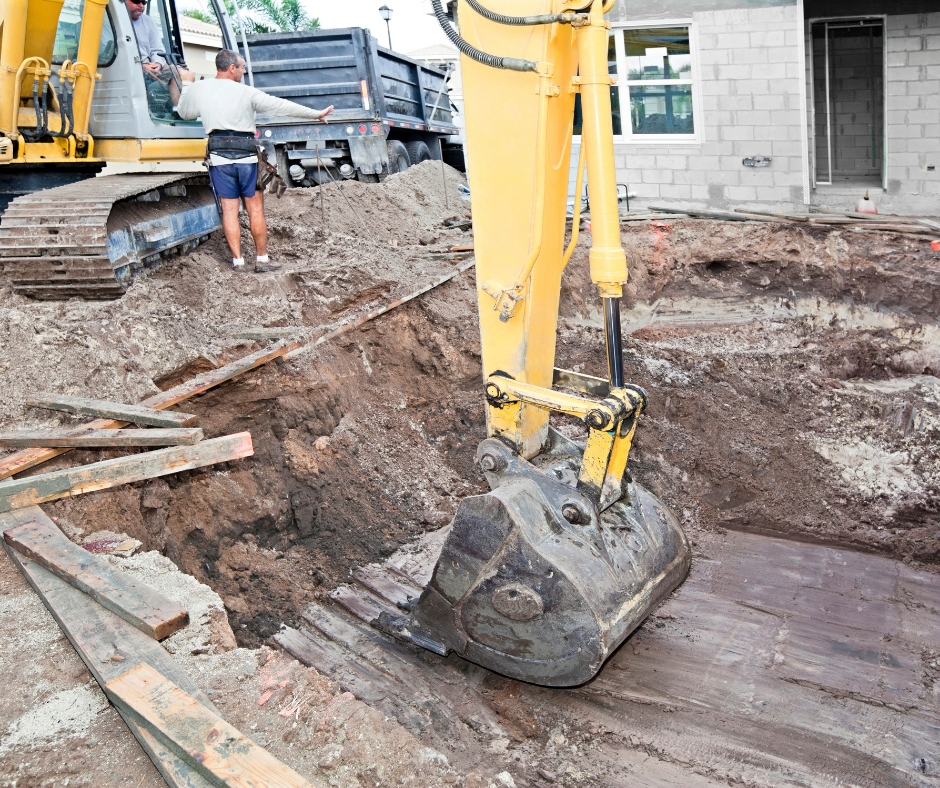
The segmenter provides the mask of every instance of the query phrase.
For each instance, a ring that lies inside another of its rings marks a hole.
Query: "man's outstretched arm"
[[[327,122],[326,118],[334,109],[332,105],[323,110],[312,109],[294,102],[267,94],[262,91],[255,89],[252,95],[252,106],[255,111],[262,114],[281,117],[296,117],[305,118]]]

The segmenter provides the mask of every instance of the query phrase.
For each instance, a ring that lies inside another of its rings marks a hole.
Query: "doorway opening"
[[[870,19],[818,21],[812,24],[812,62],[813,84],[815,185],[847,185],[879,188],[883,187],[885,154],[884,133],[885,113],[884,20]]]

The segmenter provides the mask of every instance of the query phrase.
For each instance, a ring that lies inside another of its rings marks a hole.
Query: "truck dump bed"
[[[335,107],[335,119],[348,122],[360,121],[442,133],[456,133],[447,91],[445,74],[408,57],[379,46],[367,30],[358,27],[321,30],[262,34],[247,37],[255,86],[271,94],[314,108]],[[283,124],[285,119],[258,118],[259,126],[269,122]]]

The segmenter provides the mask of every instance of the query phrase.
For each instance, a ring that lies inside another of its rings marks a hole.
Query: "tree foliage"
[[[226,10],[236,34],[240,34],[244,23],[244,32],[249,35],[259,33],[286,32],[319,29],[319,19],[310,16],[302,6],[300,0],[240,0],[239,5],[241,12],[240,19],[232,0],[224,0]],[[210,5],[208,10],[190,9],[183,12],[188,17],[211,24],[219,24]]]

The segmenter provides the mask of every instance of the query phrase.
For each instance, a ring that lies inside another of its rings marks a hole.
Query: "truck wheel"
[[[389,163],[389,174],[403,172],[412,164],[408,154],[406,147],[402,142],[395,140],[388,140],[387,147]]]
[[[426,143],[422,141],[414,141],[406,144],[406,149],[412,165],[418,164],[432,159],[430,151]]]

